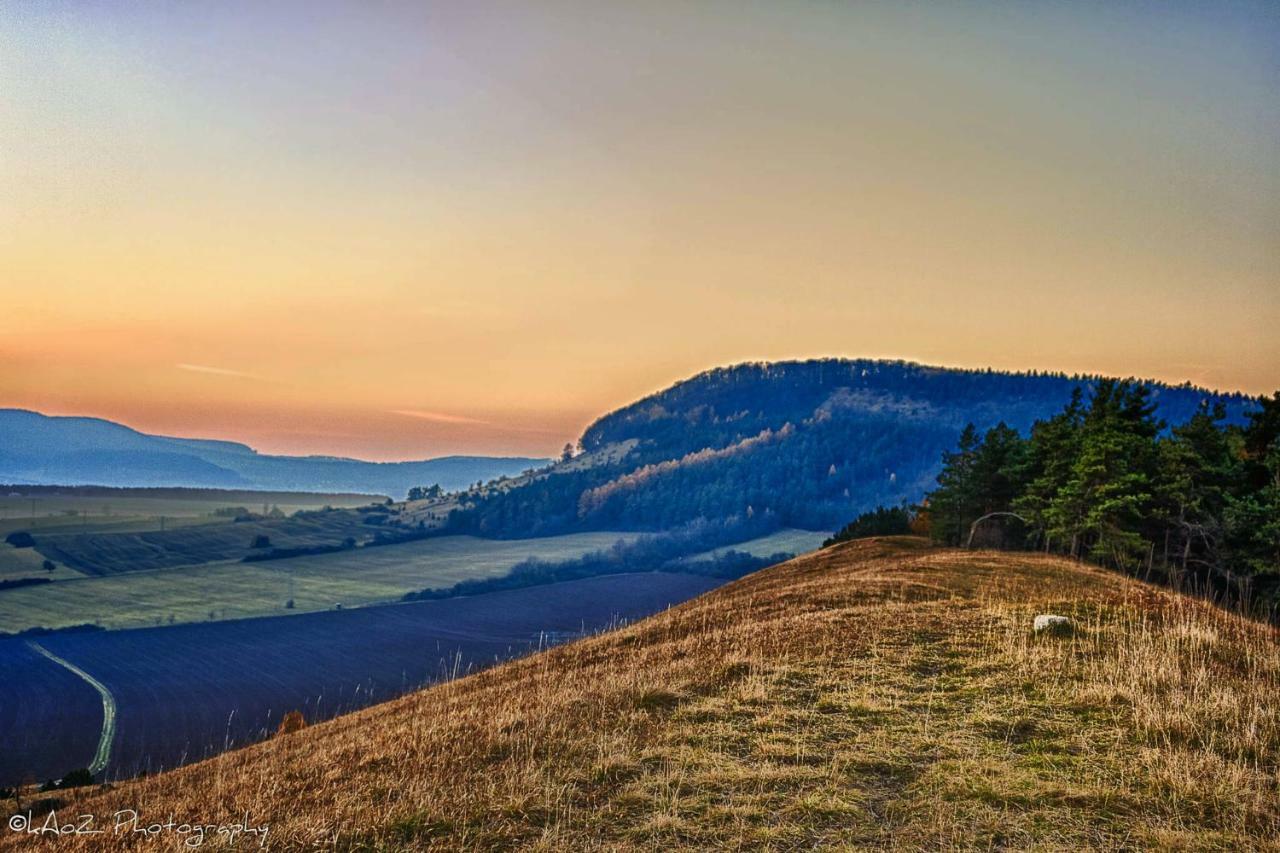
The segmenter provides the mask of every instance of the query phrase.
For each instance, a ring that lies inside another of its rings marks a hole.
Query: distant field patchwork
[[[166,530],[192,524],[209,524],[218,521],[211,513],[223,507],[243,507],[254,512],[263,512],[274,506],[286,515],[298,510],[318,510],[323,506],[344,507],[362,506],[375,499],[365,494],[313,494],[302,492],[238,492],[215,489],[111,489],[90,487],[20,487],[0,484],[0,538],[17,530],[28,530],[32,533],[123,533],[160,529],[162,518]]]
[[[520,561],[533,556],[548,560],[564,559],[609,546],[627,534],[603,532],[528,540],[485,540],[461,535],[322,555],[251,563],[230,562],[66,580],[57,583],[0,591],[0,631],[15,632],[35,626],[60,627],[90,622],[110,628],[140,627],[322,610],[398,600],[405,592],[450,585],[462,580],[503,574]],[[291,597],[295,603],[292,611],[284,606]]]
[[[43,637],[40,644],[100,680],[114,696],[118,724],[107,775],[117,777],[191,761],[270,734],[287,711],[298,709],[312,722],[394,697],[427,682],[482,667],[546,643],[649,614],[712,589],[722,580],[656,572],[607,576],[463,598],[270,618],[127,631]],[[0,786],[29,777],[45,779],[89,763],[101,731],[101,705],[93,690],[59,666],[34,654],[20,639],[0,641]]]
[[[292,548],[336,545],[349,537],[361,542],[374,536],[374,528],[363,523],[360,513],[343,511],[314,513],[281,519],[211,524],[165,531],[37,534],[35,548],[47,557],[85,574],[104,575],[240,559],[256,550],[253,544],[260,536],[273,547]]]

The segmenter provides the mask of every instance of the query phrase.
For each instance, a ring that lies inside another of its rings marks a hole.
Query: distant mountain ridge
[[[418,461],[384,463],[325,456],[290,457],[264,454],[237,442],[152,435],[100,418],[50,416],[23,409],[0,409],[0,482],[35,484],[146,487],[171,486],[291,491],[357,492],[402,497],[412,486],[438,484],[449,491],[546,464],[546,459],[519,457],[452,456]]]
[[[1077,387],[1086,391],[1101,377],[941,368],[900,361],[824,359],[806,361],[745,363],[706,371],[598,418],[582,435],[583,459],[601,459],[600,464],[556,464],[549,473],[514,488],[482,496],[453,520],[458,529],[483,535],[516,536],[596,529],[665,530],[695,521],[769,516],[780,526],[832,531],[864,509],[920,499],[939,471],[942,451],[952,449],[967,422],[984,430],[1002,421],[1020,431],[1061,410]],[[1229,422],[1241,423],[1255,398],[1145,380],[1161,417],[1171,425],[1186,422],[1202,403],[1224,405]]]

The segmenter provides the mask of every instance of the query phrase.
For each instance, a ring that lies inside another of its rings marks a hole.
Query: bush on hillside
[[[19,578],[0,580],[0,591],[28,586],[52,583],[52,579],[45,577],[22,577]]]
[[[33,536],[28,531],[15,531],[6,536],[5,542],[15,548],[25,548],[32,547],[36,544]]]
[[[292,710],[285,715],[280,724],[277,730],[278,735],[288,734],[299,731],[307,726],[305,718],[301,712],[297,710]]]
[[[69,772],[59,779],[47,781],[39,788],[43,792],[87,786],[94,784],[93,774],[86,768],[80,768]]]

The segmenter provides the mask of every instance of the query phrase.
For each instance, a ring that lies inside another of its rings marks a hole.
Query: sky
[[[150,432],[241,440],[265,451],[406,460],[452,453],[551,454],[599,414],[706,368],[739,361],[827,356],[903,358],[942,365],[1134,375],[1260,393],[1280,388],[1280,12],[1276,3],[912,2],[433,2],[0,3],[0,405],[111,418]]]

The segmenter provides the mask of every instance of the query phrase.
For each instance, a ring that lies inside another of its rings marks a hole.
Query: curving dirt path
[[[26,643],[30,648],[55,663],[67,669],[91,685],[101,695],[103,708],[103,718],[102,729],[97,749],[88,770],[97,778],[107,766],[116,731],[116,705],[114,697],[105,685],[86,672],[70,662],[54,654],[32,639]]]

